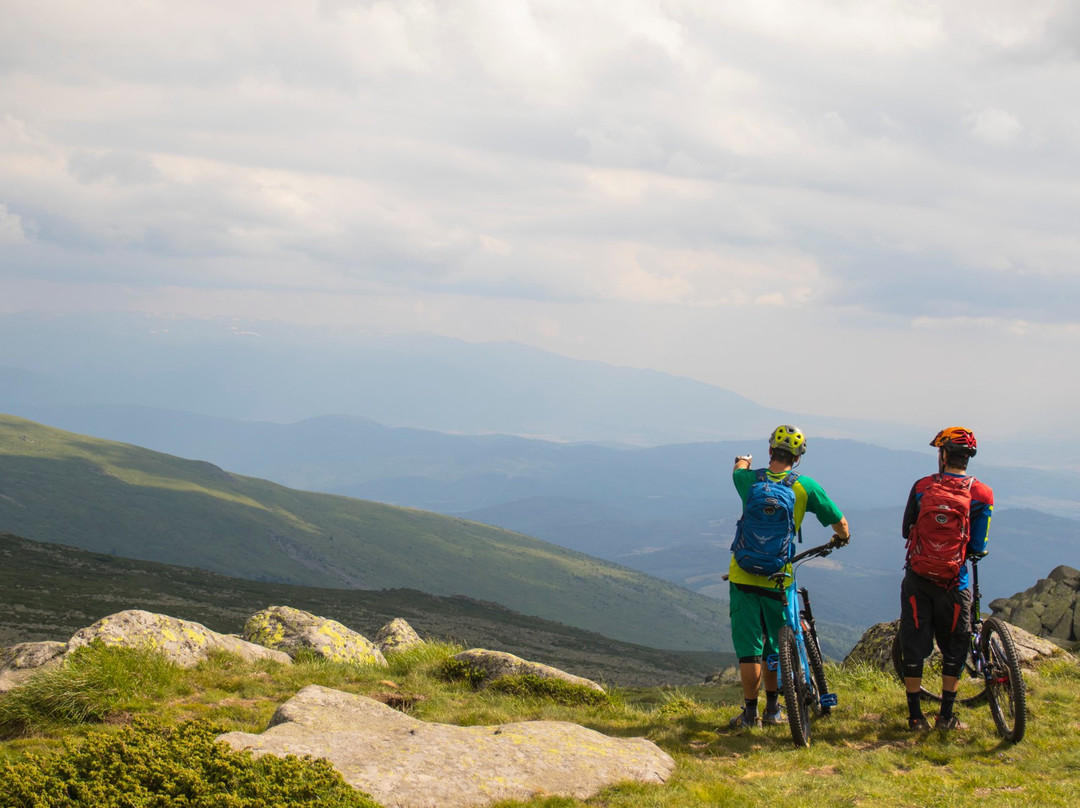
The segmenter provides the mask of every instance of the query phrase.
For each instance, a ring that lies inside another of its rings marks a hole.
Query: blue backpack
[[[737,524],[736,535],[731,548],[738,566],[747,572],[763,576],[769,576],[781,571],[793,555],[793,540],[796,536],[795,517],[796,495],[792,487],[800,475],[790,471],[779,483],[769,480],[764,469],[758,469],[756,481],[751,486],[742,516]]]

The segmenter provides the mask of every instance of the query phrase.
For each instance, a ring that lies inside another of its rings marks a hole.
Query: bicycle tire
[[[807,687],[799,656],[796,637],[792,628],[786,625],[780,628],[779,639],[779,647],[781,686],[793,741],[796,746],[808,747],[810,743],[810,712],[807,705],[806,693]]]
[[[987,697],[986,689],[982,678],[977,672],[971,662],[970,653],[965,660],[964,668],[967,675],[960,679],[957,703],[969,706],[979,703]],[[902,652],[899,631],[894,636],[891,653],[894,671],[900,683],[904,684]],[[922,700],[940,704],[941,698],[940,694],[929,690],[924,686],[920,686],[920,695]]]
[[[821,704],[821,697],[829,692],[828,688],[823,660],[816,637],[809,629],[808,625],[804,620],[803,625],[803,635],[813,680],[816,690],[810,707],[816,716],[825,716],[830,714],[832,708]]]
[[[991,714],[1000,736],[1011,743],[1017,743],[1023,738],[1026,727],[1026,688],[1011,632],[1005,624],[992,616],[985,621],[980,638],[980,649],[988,669],[986,690]]]

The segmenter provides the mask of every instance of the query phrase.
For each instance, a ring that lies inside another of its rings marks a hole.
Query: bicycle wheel
[[[991,617],[986,620],[980,638],[980,649],[987,666],[987,695],[992,716],[999,733],[1007,742],[1016,743],[1022,739],[1026,728],[1026,689],[1011,632],[1005,624],[997,618]]]
[[[813,695],[813,699],[810,706],[815,715],[824,716],[830,713],[832,707],[821,704],[821,696],[829,692],[827,684],[823,660],[816,637],[808,629],[807,623],[803,621],[803,634],[812,676],[816,691]]]
[[[781,689],[784,699],[793,741],[796,746],[809,747],[810,739],[810,716],[806,696],[807,686],[799,656],[795,634],[791,626],[782,626],[779,636],[779,648],[781,683]]]
[[[965,675],[959,681],[957,703],[969,706],[977,703],[986,697],[985,685],[982,678],[976,671],[971,662],[970,653],[964,665]],[[891,654],[895,674],[900,682],[904,683],[902,652],[899,632],[894,637]],[[940,686],[940,657],[936,657],[926,663],[923,682],[931,678]],[[938,703],[941,701],[940,693],[930,691],[924,686],[919,687],[922,700]]]

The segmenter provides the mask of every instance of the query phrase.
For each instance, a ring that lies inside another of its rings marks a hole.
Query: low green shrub
[[[474,688],[479,687],[486,677],[486,672],[466,661],[450,657],[442,662],[437,668],[436,675],[445,681],[453,682],[458,681],[465,682]]]
[[[587,686],[558,679],[540,677],[534,674],[503,677],[493,682],[488,689],[492,691],[520,697],[537,697],[546,699],[568,706],[608,706],[612,702],[606,692],[594,689]]]
[[[250,753],[234,751],[213,739],[224,730],[200,719],[172,726],[141,718],[131,726],[122,728],[116,735],[93,732],[82,744],[66,743],[64,753],[0,766],[0,781],[6,786],[0,793],[0,808],[35,808],[39,806],[111,808],[152,808],[181,805],[191,808],[280,808],[311,803],[334,808],[378,808],[378,804],[346,783],[328,761],[320,759],[266,756],[256,759]]]

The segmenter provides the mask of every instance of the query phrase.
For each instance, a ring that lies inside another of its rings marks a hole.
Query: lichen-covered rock
[[[0,694],[21,684],[40,669],[52,665],[58,664],[67,647],[66,643],[51,641],[20,643],[0,649]]]
[[[1080,589],[1080,570],[1064,565],[1056,567],[1049,575],[1048,579],[1062,583],[1075,590]]]
[[[538,795],[586,800],[602,789],[621,782],[663,783],[674,769],[675,761],[652,742],[641,738],[613,738],[569,722],[540,721],[491,726],[461,727],[420,721],[368,698],[312,685],[281,706],[262,735],[232,732],[218,738],[238,750],[249,749],[256,755],[309,755],[328,759],[349,783],[388,808],[463,808],[513,800],[526,801]]]
[[[1072,655],[1067,652],[1053,642],[1031,633],[1016,625],[1009,624],[1010,632],[1013,638],[1018,657],[1022,665],[1030,667],[1039,660],[1056,657],[1071,659]]]
[[[192,667],[208,657],[211,651],[218,650],[236,654],[247,660],[268,659],[284,663],[292,663],[288,655],[243,640],[234,636],[219,634],[198,623],[140,610],[127,610],[107,616],[72,636],[67,645],[68,652],[98,640],[108,646],[147,646],[159,651],[181,667]]]
[[[1053,638],[1066,644],[1080,640],[1080,571],[1068,566],[1062,565],[1055,568],[1047,578],[1041,579],[1031,588],[1007,598],[997,598],[988,605],[994,614],[1034,635]]]
[[[736,665],[715,672],[705,678],[704,684],[723,686],[741,685],[741,675],[739,667]]]
[[[899,620],[886,623],[880,623],[870,627],[841,663],[845,666],[865,664],[890,673],[895,673],[892,655],[893,642],[899,627]],[[1009,628],[1013,638],[1020,664],[1030,667],[1038,660],[1063,656],[1072,657],[1052,642],[1034,635],[1020,627],[1010,624]],[[940,662],[940,653],[935,644],[927,663],[932,664]]]
[[[482,675],[480,684],[486,686],[499,679],[514,676],[532,675],[548,679],[557,679],[599,691],[603,691],[602,687],[594,681],[568,673],[553,667],[539,663],[527,661],[509,653],[479,649],[471,649],[455,655],[453,659],[464,663]]]
[[[332,661],[364,665],[388,666],[386,660],[379,648],[362,635],[338,622],[290,607],[282,606],[272,606],[251,616],[245,624],[242,636],[248,641],[285,652],[292,658],[303,650]]]
[[[424,642],[408,622],[401,618],[395,618],[379,630],[374,639],[375,645],[381,650],[384,655],[403,651],[422,646]]]
[[[843,666],[866,664],[878,669],[891,673],[895,671],[892,654],[894,640],[899,628],[899,619],[890,622],[875,624],[865,631],[863,635],[842,662]],[[940,653],[935,646],[928,661],[932,662],[940,658]]]

